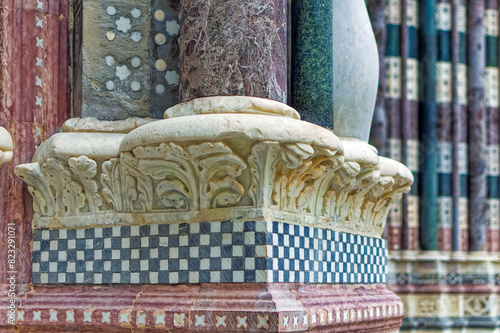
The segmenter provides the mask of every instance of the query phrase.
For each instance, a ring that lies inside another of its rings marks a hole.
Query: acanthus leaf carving
[[[160,180],[155,189],[158,196],[164,205],[168,208],[198,210],[234,205],[240,201],[244,193],[244,188],[237,180],[246,166],[245,162],[239,157],[233,154],[232,150],[225,144],[221,142],[207,142],[197,145],[191,145],[186,148],[173,143],[163,143],[156,147],[138,147],[133,150],[133,154],[140,159],[137,166],[138,170],[156,180]]]
[[[156,147],[141,147],[135,148],[133,152],[140,160],[138,168],[141,172],[152,177],[154,179],[162,181],[156,186],[156,192],[162,202],[167,208],[184,209],[198,209],[198,203],[195,199],[198,195],[198,189],[196,185],[198,176],[195,168],[189,161],[189,157],[186,151],[180,146],[173,143],[167,144],[163,143]]]
[[[16,166],[15,173],[27,183],[29,192],[33,195],[33,205],[35,216],[48,216],[56,214],[55,207],[55,199],[54,195],[50,189],[50,185],[47,180],[39,164],[40,163],[34,163],[24,164],[17,167]]]
[[[334,227],[368,233],[380,233],[390,206],[408,191],[412,181],[410,172],[393,161],[377,160],[376,155],[366,158],[361,154],[350,154],[351,160],[335,149],[301,142],[251,141],[242,146],[236,141],[216,141],[192,144],[177,142],[165,142],[152,146],[139,146],[120,153],[119,157],[106,160],[81,155],[62,160],[50,157],[42,162],[19,166],[16,172],[25,179],[34,198],[35,213],[40,217],[60,217],[87,214],[95,214],[106,211],[121,213],[140,212],[165,213],[180,211],[197,211],[225,207],[268,208],[294,214],[305,214],[310,216],[300,221],[320,221]]]
[[[97,165],[95,161],[91,159],[86,156],[80,156],[77,158],[72,156],[68,161],[69,166],[71,170],[79,179],[83,187],[83,191],[85,195],[89,208],[90,212],[98,212],[103,204],[100,194],[98,192],[98,185],[94,178],[97,172]]]
[[[248,158],[248,163],[250,167],[251,177],[251,184],[249,190],[249,195],[256,207],[266,207],[271,205],[270,202],[274,185],[277,169],[276,165],[280,157],[280,146],[278,142],[270,141],[263,141],[255,144],[252,148],[250,156]]]
[[[281,143],[268,141],[255,144],[249,157],[249,165],[251,166],[252,182],[249,192],[256,206],[265,205],[292,212],[312,214],[317,214],[317,205],[323,200],[318,198],[318,193],[325,189],[325,178],[331,177],[334,172],[343,163],[343,156],[332,150],[301,143]]]
[[[65,206],[65,210],[68,215],[73,215],[79,213],[85,204],[85,196],[82,188],[76,181],[71,181],[66,185],[63,193],[62,200]]]
[[[48,158],[42,166],[42,170],[47,180],[50,185],[51,190],[55,199],[55,211],[61,214],[66,211],[65,206],[63,202],[63,194],[67,184],[71,181],[71,175],[69,170],[58,160],[54,158]]]
[[[121,198],[123,194],[122,193],[120,178],[120,168],[119,159],[113,158],[112,160],[106,161],[102,164],[102,173],[101,175],[102,193],[104,200],[116,211],[122,211],[123,207]]]
[[[233,154],[232,150],[228,146],[221,142],[210,143],[210,141],[199,145],[194,145],[187,148],[191,158],[200,171],[200,190],[203,194],[200,198],[200,209],[206,209],[230,206],[239,202],[244,194],[244,187],[236,180],[246,168],[246,163],[238,156]]]
[[[120,161],[123,168],[122,183],[121,185],[124,190],[123,202],[125,211],[151,211],[152,209],[154,194],[152,178],[140,171],[138,166],[140,159],[130,152],[123,152]]]

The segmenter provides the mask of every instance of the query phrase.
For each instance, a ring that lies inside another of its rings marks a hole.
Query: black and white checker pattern
[[[216,283],[221,282],[295,282],[318,283],[385,283],[386,241],[324,229],[275,222],[255,221],[219,221],[213,222],[108,227],[81,229],[33,230],[33,263],[32,282],[36,284],[138,284]]]
[[[338,232],[329,229],[315,228],[299,225],[293,225],[285,223],[272,222],[271,237],[270,241],[272,264],[269,268],[269,281],[278,282],[331,283],[386,283],[387,248],[385,240]]]

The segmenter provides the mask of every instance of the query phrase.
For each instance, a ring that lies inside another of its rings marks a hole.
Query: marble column
[[[316,0],[312,1],[293,1],[292,6],[292,97],[292,105],[301,113],[302,119],[333,129],[333,41],[332,37],[333,29],[332,11],[333,5],[332,0]]]
[[[180,102],[199,97],[222,95],[242,95],[268,98],[283,102],[287,101],[287,83],[286,0],[221,1],[182,0],[180,15],[181,22],[180,41]]]

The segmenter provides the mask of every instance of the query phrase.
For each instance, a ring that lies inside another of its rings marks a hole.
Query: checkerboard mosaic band
[[[276,222],[254,221],[221,221],[212,222],[110,227],[82,229],[33,230],[33,260],[32,283],[37,284],[137,284],[219,283],[240,282],[366,283],[386,283],[387,244],[385,240],[350,234],[324,229]]]

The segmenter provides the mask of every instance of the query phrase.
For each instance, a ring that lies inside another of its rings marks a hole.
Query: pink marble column
[[[20,164],[30,162],[36,147],[57,131],[58,127],[69,117],[69,92],[68,69],[69,65],[68,2],[51,0],[28,0],[16,1],[1,1],[0,22],[0,53],[1,57],[0,68],[0,125],[9,131],[14,141],[14,153],[12,161],[2,166],[0,170],[0,234],[2,238],[0,244],[0,258],[6,263],[9,247],[7,241],[8,223],[14,223],[15,229],[16,283],[19,289],[30,282],[31,261],[29,257],[31,234],[32,204],[30,195],[22,180],[13,174],[14,167]],[[0,265],[0,285],[7,283],[7,265]]]
[[[240,1],[236,0],[226,1],[182,0],[180,15],[181,21],[180,44],[180,102],[199,97],[222,95],[242,95],[260,97],[286,102],[287,96],[286,0],[262,0]]]

